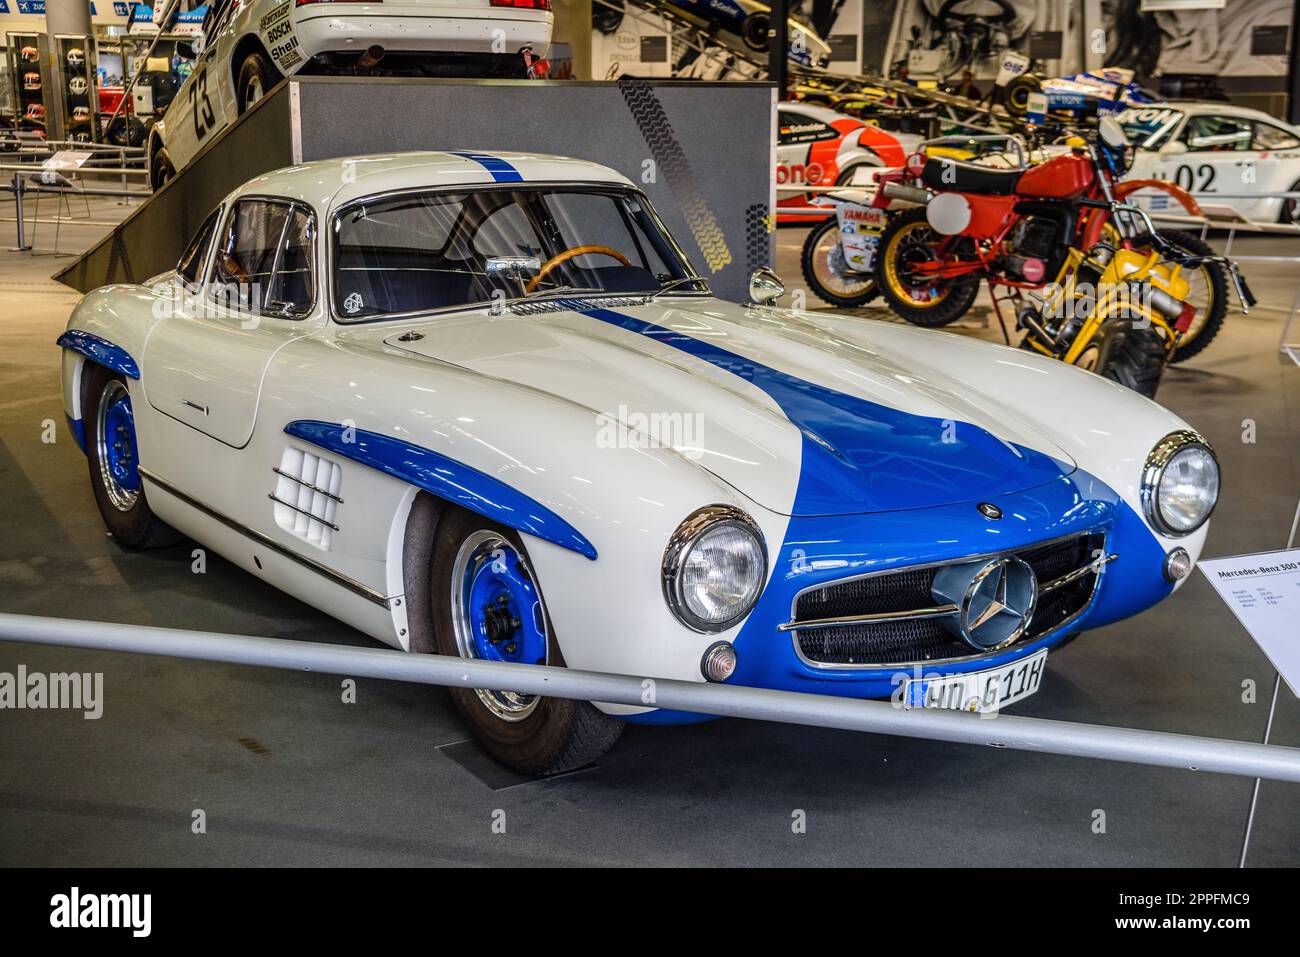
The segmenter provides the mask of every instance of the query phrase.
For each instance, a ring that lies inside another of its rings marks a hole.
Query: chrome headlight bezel
[[[1169,537],[1180,538],[1194,533],[1206,524],[1217,506],[1218,494],[1208,510],[1196,525],[1189,529],[1180,529],[1170,526],[1162,517],[1159,505],[1160,486],[1167,467],[1177,454],[1190,447],[1200,446],[1209,454],[1221,479],[1217,456],[1209,442],[1200,434],[1190,430],[1180,430],[1167,435],[1159,441],[1148,455],[1142,474],[1141,487],[1141,500],[1144,514],[1149,524],[1162,534]]]
[[[667,544],[662,561],[662,587],[665,600],[674,617],[687,628],[701,634],[716,634],[731,628],[742,620],[752,611],[766,584],[768,569],[768,557],[764,537],[758,524],[744,511],[729,505],[710,505],[695,511],[674,531]],[[706,532],[711,531],[721,525],[732,525],[740,528],[753,537],[762,561],[758,587],[742,611],[725,621],[715,622],[701,619],[689,608],[681,589],[681,571],[692,548]]]

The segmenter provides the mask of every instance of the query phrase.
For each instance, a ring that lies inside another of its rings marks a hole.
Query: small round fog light
[[[1166,554],[1163,565],[1163,574],[1167,581],[1175,583],[1186,577],[1192,571],[1192,561],[1188,552],[1180,546]]]
[[[702,658],[701,665],[702,674],[707,680],[715,682],[722,682],[728,679],[734,672],[737,665],[737,656],[734,646],[726,641],[718,641],[709,646]]]

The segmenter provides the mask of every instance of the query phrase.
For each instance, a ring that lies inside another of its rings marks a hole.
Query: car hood
[[[968,349],[973,362],[991,362],[988,346],[941,333],[918,336],[919,349],[900,344],[898,336],[880,336],[891,345],[873,344],[869,320],[851,342],[813,314],[741,306],[713,299],[680,299],[650,303],[589,300],[527,304],[528,314],[461,314],[382,333],[385,345],[554,395],[592,410],[592,461],[604,447],[668,448],[699,465],[767,509],[786,515],[855,514],[985,501],[1047,483],[1075,469],[1068,455],[1028,423],[1023,411],[926,366],[928,350]],[[520,407],[520,427],[546,429]]]

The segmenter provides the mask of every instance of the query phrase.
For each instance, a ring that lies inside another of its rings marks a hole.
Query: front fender
[[[1165,192],[1176,200],[1190,216],[1200,217],[1204,216],[1204,212],[1192,195],[1186,190],[1177,184],[1157,179],[1134,179],[1122,181],[1115,185],[1114,192],[1117,199],[1122,200],[1141,189],[1154,189]]]

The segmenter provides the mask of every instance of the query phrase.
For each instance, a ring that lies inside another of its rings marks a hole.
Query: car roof
[[[362,197],[397,191],[452,186],[474,186],[516,182],[552,182],[633,185],[626,177],[608,167],[585,160],[534,153],[503,151],[455,150],[363,155],[315,161],[275,170],[252,179],[233,192],[227,199],[248,195],[269,195],[302,201],[321,209],[332,209]]]
[[[1130,104],[1133,109],[1156,109],[1167,108],[1176,109],[1189,115],[1203,115],[1207,114],[1233,116],[1265,122],[1293,130],[1297,128],[1263,111],[1224,102],[1173,99],[1168,101],[1145,104]]]

